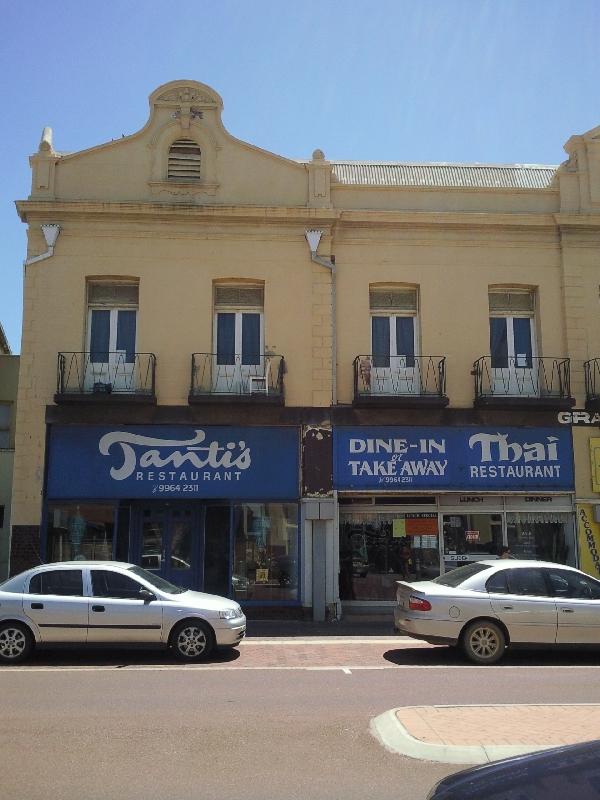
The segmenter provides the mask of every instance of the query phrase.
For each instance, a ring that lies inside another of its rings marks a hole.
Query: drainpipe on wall
[[[46,243],[48,249],[43,253],[37,256],[31,257],[24,261],[24,268],[31,264],[44,260],[53,256],[55,243],[61,231],[61,227],[57,224],[42,224],[41,227]]]
[[[311,260],[327,268],[331,271],[332,283],[332,312],[331,316],[332,320],[332,405],[335,406],[337,402],[337,344],[336,340],[337,336],[336,331],[336,275],[335,258],[333,255],[330,260],[317,255],[317,251],[319,243],[323,234],[323,230],[305,230],[305,237],[310,248]]]

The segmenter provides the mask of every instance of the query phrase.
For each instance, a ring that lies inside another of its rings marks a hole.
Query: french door
[[[196,585],[200,558],[200,526],[199,513],[195,508],[185,505],[148,504],[137,508],[138,517],[134,547],[136,561],[143,567],[184,588],[191,588]]]
[[[85,370],[85,390],[93,390],[95,385],[102,384],[115,392],[135,392],[135,362],[137,313],[136,309],[102,308],[104,309],[90,309],[88,321],[88,336],[87,349],[89,353],[89,360]]]
[[[507,317],[490,317],[491,378],[493,394],[515,396],[539,396],[539,377],[535,366],[536,362],[535,342],[533,328],[533,319],[529,317],[505,316]]]
[[[415,358],[416,346],[416,328],[414,316],[403,316],[372,316],[372,362],[371,389],[372,393],[402,395],[420,394],[420,380]]]
[[[216,345],[213,368],[213,391],[217,393],[238,394],[250,393],[256,384],[265,389],[269,376],[265,374],[263,317],[260,312],[225,311],[215,313],[214,338]],[[251,381],[256,377],[259,381]]]

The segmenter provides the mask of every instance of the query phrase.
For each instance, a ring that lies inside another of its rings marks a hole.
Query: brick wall
[[[9,574],[12,576],[37,565],[42,563],[40,555],[40,527],[33,525],[13,525],[12,531]]]

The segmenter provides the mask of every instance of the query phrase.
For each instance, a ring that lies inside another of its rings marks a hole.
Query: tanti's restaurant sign
[[[337,489],[417,490],[522,491],[567,491],[573,489],[573,455],[570,429],[560,428],[397,427],[357,428],[340,427],[334,430],[334,484]]]
[[[152,498],[167,499],[200,497],[254,499],[292,499],[298,496],[299,476],[299,456],[298,433],[295,428],[236,427],[132,426],[113,428],[102,426],[51,426],[46,496],[53,499]]]

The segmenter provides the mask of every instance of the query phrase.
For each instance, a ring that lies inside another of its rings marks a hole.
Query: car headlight
[[[242,611],[240,606],[236,606],[234,607],[219,611],[219,616],[221,619],[225,619],[229,620],[238,618],[242,616]]]

